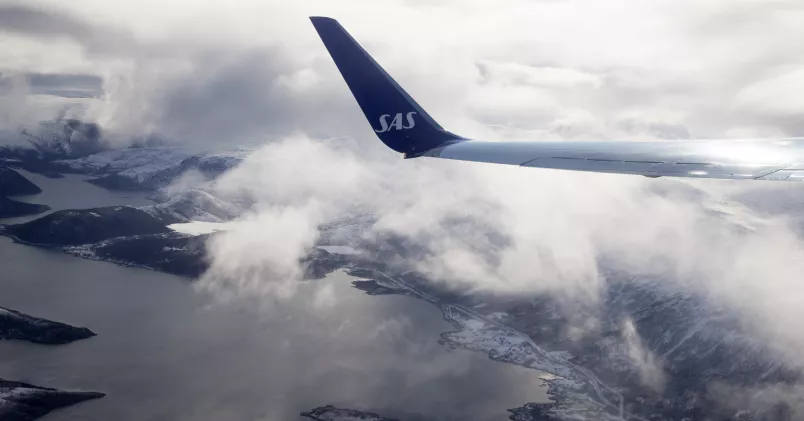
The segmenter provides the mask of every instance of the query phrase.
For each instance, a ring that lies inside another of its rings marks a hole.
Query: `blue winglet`
[[[460,137],[445,130],[416,103],[348,33],[336,20],[325,17],[310,17],[311,21],[366,117],[379,138],[389,147],[398,152],[404,153],[406,157],[416,157],[436,148],[464,140]]]

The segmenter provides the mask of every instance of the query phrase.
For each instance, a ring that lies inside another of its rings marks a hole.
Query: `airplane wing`
[[[564,142],[491,142],[466,139],[444,129],[416,103],[346,31],[336,20],[324,17],[311,17],[312,22],[361,109],[379,138],[390,148],[403,154],[405,158],[426,157],[542,168],[609,173],[632,174],[654,177],[662,176],[731,179],[788,180],[804,180],[804,138],[772,139],[664,141],[647,142],[613,141]]]

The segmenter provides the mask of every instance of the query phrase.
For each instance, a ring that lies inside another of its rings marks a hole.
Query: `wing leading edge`
[[[409,158],[422,156],[456,160],[513,165],[527,167],[639,175],[654,177],[662,176],[731,179],[789,180],[804,181],[804,138],[775,139],[667,141],[645,142],[616,141],[564,142],[489,142],[469,140],[446,131],[416,103],[346,31],[336,20],[313,16],[311,20],[366,117],[377,135],[387,146]]]
[[[632,142],[487,142],[478,141],[463,142],[434,149],[428,152],[426,156],[458,160],[516,165],[526,167],[557,169],[594,172],[645,175],[649,177],[666,176],[704,178],[780,180],[804,181],[804,139],[795,139]]]

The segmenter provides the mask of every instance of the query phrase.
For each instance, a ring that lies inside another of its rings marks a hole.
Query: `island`
[[[125,206],[108,207],[58,211],[32,221],[20,224],[0,225],[0,234],[11,238],[16,242],[40,247],[60,249],[70,254],[89,259],[105,261],[127,266],[146,268],[193,278],[200,276],[208,267],[209,263],[206,257],[206,247],[208,236],[194,236],[174,231],[166,225],[176,221],[178,217],[175,208],[161,208],[155,211],[154,207],[137,208]]]
[[[32,195],[43,192],[38,186],[14,170],[4,166],[0,166],[0,196],[9,196]]]
[[[308,412],[304,412],[300,413],[301,416],[318,421],[356,421],[360,420],[367,421],[399,421],[395,419],[383,417],[377,414],[369,412],[365,412],[351,409],[345,409],[337,408],[331,405],[316,408]]]
[[[66,247],[62,249],[70,254],[88,259],[109,262],[124,266],[145,268],[181,276],[192,278],[200,277],[209,267],[209,262],[206,256],[206,247],[208,235],[200,236],[192,236],[176,232],[128,236],[113,238],[95,243]]]
[[[61,345],[96,336],[96,334],[87,328],[75,327],[61,323],[34,317],[11,309],[0,307],[0,340],[22,340],[40,344],[53,345]]]
[[[112,238],[173,232],[161,222],[145,211],[132,207],[122,206],[77,210],[65,210],[52,213],[36,220],[21,224],[4,226],[0,233],[23,243],[51,247],[67,246],[94,243]]]
[[[39,214],[47,211],[51,209],[49,206],[45,205],[26,203],[17,201],[0,195],[0,218],[12,218]]]
[[[40,387],[24,383],[0,379],[0,418],[4,421],[30,421],[43,416],[55,410],[90,400],[102,398],[106,394],[93,392],[76,392],[62,391],[55,389]]]
[[[11,168],[0,166],[0,218],[10,218],[37,214],[50,210],[50,206],[21,202],[11,199],[7,196],[13,196],[32,195],[40,193],[41,189],[32,182]]]

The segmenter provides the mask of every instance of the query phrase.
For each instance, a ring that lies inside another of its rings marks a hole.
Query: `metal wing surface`
[[[655,177],[663,176],[725,179],[804,180],[804,138],[764,140],[696,140],[641,142],[613,141],[575,142],[498,142],[468,141],[455,143],[428,151],[424,156],[456,160],[503,164],[530,167],[608,173],[633,174]]]

